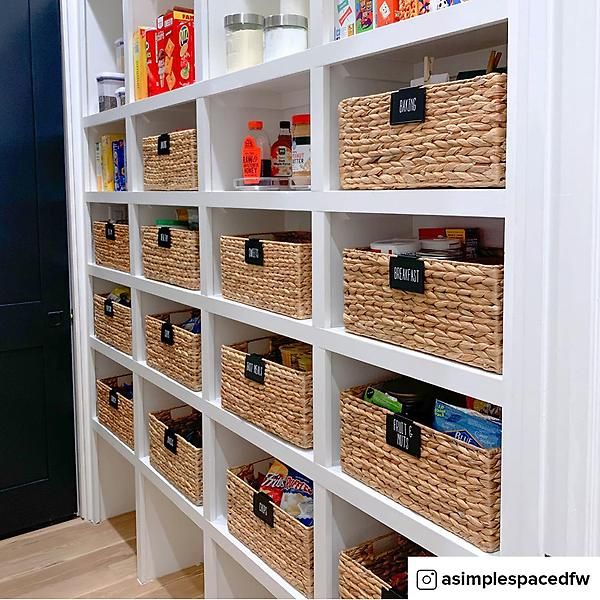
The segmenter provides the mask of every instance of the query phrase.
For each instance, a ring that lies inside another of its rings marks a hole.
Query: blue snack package
[[[502,420],[483,415],[476,411],[451,405],[436,399],[432,428],[443,433],[447,434],[456,439],[467,443],[478,448],[492,449],[501,447]]]
[[[313,516],[313,484],[312,480],[295,470],[288,467],[288,474],[286,478],[284,490],[280,505],[282,509],[308,527],[314,525]]]
[[[112,142],[113,162],[114,168],[114,191],[127,191],[126,163],[125,148],[125,140],[120,140],[118,141]]]

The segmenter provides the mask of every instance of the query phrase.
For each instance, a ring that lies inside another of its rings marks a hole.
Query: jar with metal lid
[[[254,13],[237,13],[224,16],[224,23],[226,38],[226,54],[227,72],[231,72],[263,63],[264,29],[264,16]]]
[[[308,20],[305,16],[294,14],[279,14],[270,16],[265,19],[265,40],[264,61],[272,60],[298,52],[306,50],[308,46]]]

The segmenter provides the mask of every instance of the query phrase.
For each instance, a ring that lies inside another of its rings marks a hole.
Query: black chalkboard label
[[[114,316],[114,310],[113,301],[110,299],[106,299],[104,302],[104,312],[105,316],[112,317]]]
[[[388,414],[386,418],[386,443],[418,458],[421,456],[421,430],[419,426],[409,419],[396,414]]]
[[[245,241],[245,263],[253,265],[263,266],[264,262],[263,244],[260,240],[256,239],[249,239]]]
[[[171,240],[171,232],[169,227],[160,227],[158,231],[158,235],[157,240],[158,246],[164,248],[171,248],[172,241]]]
[[[264,384],[265,374],[265,361],[260,355],[254,354],[247,354],[245,360],[245,369],[244,373],[245,377],[260,384]]]
[[[398,125],[406,123],[416,123],[425,121],[425,99],[426,97],[425,88],[421,87],[413,87],[400,90],[391,94],[390,109],[390,125]]]
[[[116,237],[116,232],[115,227],[113,223],[107,222],[105,225],[105,235],[106,239],[111,241],[115,241]]]
[[[424,261],[414,258],[403,256],[391,256],[389,263],[389,282],[390,288],[394,289],[423,294],[425,290],[424,283],[425,269],[425,265]]]
[[[111,389],[109,395],[109,405],[113,408],[118,409],[119,406],[118,393],[116,389]]]
[[[164,446],[175,455],[177,452],[177,438],[175,432],[171,429],[167,429],[164,434]]]
[[[173,325],[169,321],[163,323],[161,327],[161,342],[168,345],[174,345],[175,340],[174,335]]]
[[[170,155],[170,135],[167,133],[158,136],[157,153],[159,156],[166,155]]]
[[[381,599],[407,599],[409,595],[405,594],[401,594],[397,592],[392,588],[382,588],[381,593]]]
[[[270,497],[265,492],[255,492],[253,499],[253,513],[270,527],[274,527],[274,517],[273,504]]]

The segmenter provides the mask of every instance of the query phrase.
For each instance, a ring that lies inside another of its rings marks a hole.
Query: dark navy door
[[[3,0],[0,24],[0,54],[3,58],[3,73],[0,91],[0,538],[67,518],[77,511],[71,353],[71,341],[63,127],[62,82],[59,0]]]

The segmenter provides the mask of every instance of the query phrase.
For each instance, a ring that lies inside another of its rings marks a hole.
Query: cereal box
[[[356,32],[361,33],[367,31],[372,30],[374,26],[374,0],[356,0]]]
[[[113,162],[114,172],[114,192],[127,191],[126,165],[125,146],[125,141],[122,139],[112,143]]]
[[[148,71],[147,62],[146,39],[146,31],[150,28],[144,27],[138,27],[134,33],[133,44],[134,66],[134,81],[135,99],[138,100],[148,97]]]
[[[348,37],[353,36],[355,32],[355,0],[334,0],[336,5],[336,20],[334,34],[336,40]]]
[[[148,96],[153,96],[160,93],[161,91],[159,75],[158,54],[157,46],[158,40],[158,31],[154,28],[150,28],[145,33],[146,65],[147,63],[147,84]]]
[[[375,26],[379,27],[393,23],[398,21],[399,7],[400,0],[376,0],[376,7]]]
[[[194,15],[193,10],[179,7],[174,8],[157,19],[158,29],[158,66],[161,91],[172,90],[189,85],[195,81],[194,32]]]

